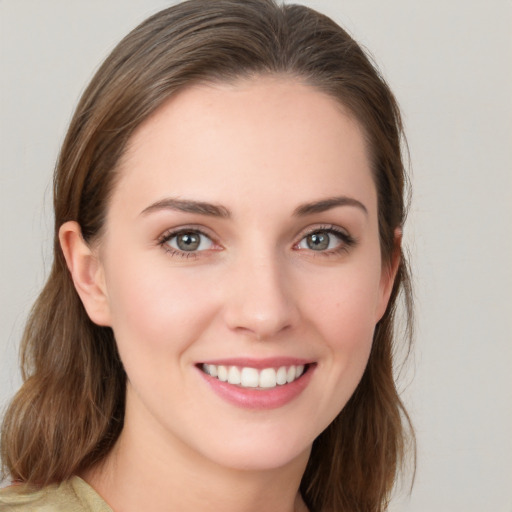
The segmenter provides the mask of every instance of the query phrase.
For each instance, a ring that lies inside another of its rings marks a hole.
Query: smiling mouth
[[[292,383],[298,379],[308,371],[310,364],[281,366],[276,368],[271,367],[259,369],[248,367],[243,367],[232,365],[205,364],[199,365],[199,368],[208,375],[221,381],[244,388],[257,389],[265,390]]]

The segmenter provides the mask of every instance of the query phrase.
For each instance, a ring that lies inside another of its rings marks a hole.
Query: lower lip
[[[283,406],[295,399],[306,388],[310,381],[316,365],[311,364],[303,375],[291,383],[281,385],[271,388],[244,388],[240,386],[229,384],[207,374],[198,368],[199,372],[215,393],[228,402],[236,406],[241,408],[261,410],[278,408]]]

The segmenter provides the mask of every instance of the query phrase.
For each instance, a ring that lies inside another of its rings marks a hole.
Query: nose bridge
[[[233,280],[230,289],[229,299],[226,304],[226,320],[230,328],[250,334],[258,339],[263,339],[271,337],[290,327],[295,323],[297,315],[296,306],[292,297],[285,258],[280,258],[276,251],[271,248],[264,249],[260,248],[254,250],[241,252],[233,263],[234,267]]]

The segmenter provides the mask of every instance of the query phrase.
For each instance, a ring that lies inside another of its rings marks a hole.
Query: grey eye
[[[205,235],[195,231],[187,231],[176,234],[167,241],[168,245],[173,248],[185,252],[200,251],[210,249],[214,243]]]
[[[302,239],[298,245],[298,249],[307,249],[318,252],[335,249],[343,243],[342,235],[339,235],[331,230],[319,230],[308,234]]]
[[[306,237],[306,243],[309,249],[317,251],[325,250],[329,247],[330,237],[329,233],[321,232],[311,234]]]

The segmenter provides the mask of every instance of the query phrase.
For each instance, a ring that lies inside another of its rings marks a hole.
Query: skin
[[[171,98],[137,130],[120,165],[120,177],[108,208],[105,233],[93,248],[84,243],[77,223],[66,223],[60,230],[61,244],[76,287],[93,322],[112,327],[128,377],[125,427],[117,444],[102,465],[83,475],[117,512],[189,510],[288,511],[304,509],[297,491],[314,440],[345,405],[359,382],[368,359],[375,325],[384,313],[398,262],[390,266],[381,263],[377,218],[377,198],[362,131],[357,123],[334,99],[289,77],[262,77],[233,83],[189,87]],[[265,358],[279,356],[304,358],[316,363],[308,385],[297,398],[270,411],[239,408],[214,394],[196,367],[198,362],[233,357]],[[231,212],[228,218],[150,206],[169,198],[211,203]],[[183,228],[203,230],[201,250],[190,253],[176,252],[176,239],[162,241],[168,231]],[[298,216],[295,211],[302,205],[341,196],[356,200],[364,207],[348,204]],[[329,237],[328,250],[314,250],[307,244],[311,230]],[[354,239],[353,245],[325,230],[333,227]]]

